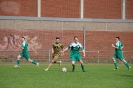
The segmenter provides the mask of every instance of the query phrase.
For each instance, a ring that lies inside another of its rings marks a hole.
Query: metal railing
[[[84,62],[88,63],[92,62],[93,64],[93,62],[98,63],[102,63],[104,61],[108,61],[106,60],[111,61],[112,61],[112,56],[113,56],[115,52],[113,51],[85,51],[86,53],[86,57],[83,58]],[[51,51],[49,50],[41,50],[37,51],[29,51],[31,58],[31,59],[36,60],[40,62],[45,63],[43,62],[50,63],[51,61],[51,56],[52,58]],[[10,61],[14,62],[17,58],[17,57],[20,53],[22,51],[8,50],[0,50],[0,62],[3,63],[7,61],[8,62],[12,62]],[[122,51],[125,59],[129,61],[131,63],[133,63],[133,51]],[[65,52],[65,55],[60,57],[61,60],[64,60],[64,62],[67,61],[65,62],[70,62],[70,59],[69,52]]]

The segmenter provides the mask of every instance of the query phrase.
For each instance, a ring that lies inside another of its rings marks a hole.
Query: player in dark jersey
[[[60,38],[58,37],[56,37],[56,41],[52,46],[52,58],[53,58],[47,69],[44,70],[46,71],[50,70],[49,69],[52,65],[54,63],[58,62],[59,64],[60,65],[61,65],[61,61],[56,61],[59,59],[61,52],[63,49],[63,44],[60,42]]]

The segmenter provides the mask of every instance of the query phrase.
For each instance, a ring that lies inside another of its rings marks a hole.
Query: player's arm
[[[123,49],[124,45],[120,48]]]
[[[64,54],[64,51],[63,53],[64,49],[64,47],[65,46],[61,45],[61,56],[65,55]]]
[[[63,50],[63,52],[64,52],[71,48],[71,45],[68,46],[68,47]]]
[[[112,46],[113,47],[117,49],[119,48],[117,47],[116,47],[113,43]]]
[[[85,57],[85,51],[83,47],[81,47],[81,49],[83,53],[83,57]]]
[[[85,57],[85,52],[86,51],[82,50],[83,54],[83,57]]]
[[[54,53],[54,49],[52,47],[52,55]]]
[[[122,50],[124,46],[122,42],[121,44],[121,48]]]
[[[26,44],[24,43],[26,42],[23,42],[21,48],[23,50]]]
[[[64,49],[63,52],[67,51],[68,49],[68,47]]]

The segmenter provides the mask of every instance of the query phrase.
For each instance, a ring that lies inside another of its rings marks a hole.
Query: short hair
[[[26,39],[25,38],[24,35],[22,38]]]
[[[74,40],[76,38],[78,38],[78,36],[74,36]]]
[[[120,40],[120,37],[115,37],[119,39],[117,40]]]
[[[56,39],[61,39],[58,37],[56,37]]]

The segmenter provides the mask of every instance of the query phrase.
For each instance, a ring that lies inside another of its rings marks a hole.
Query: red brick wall
[[[113,19],[121,19],[121,1],[123,0],[84,0],[84,10],[85,14],[84,12],[84,18],[98,18]]]
[[[27,0],[29,1],[25,0],[0,0],[0,16],[32,16],[30,17],[35,16],[36,18],[37,14],[37,1],[35,0]]]
[[[19,41],[18,39],[22,36],[28,36],[26,37],[28,44],[29,42],[29,49],[30,51],[34,51],[36,53],[37,50],[51,50],[51,47],[52,45],[55,41],[55,37],[57,36],[61,38],[61,42],[65,45],[63,46],[66,47],[72,42],[73,42],[73,38],[75,35],[79,37],[79,40],[82,44],[83,46],[83,31],[81,31],[75,30],[77,31],[71,30],[63,30],[65,31],[57,30],[23,30],[17,30],[1,29],[0,32],[0,50],[12,50],[16,51],[21,49],[17,46],[19,45]],[[120,37],[125,47],[122,49],[125,51],[132,51],[133,49],[133,41],[132,43],[133,37],[133,32],[123,32],[99,31],[87,31],[86,34],[86,50],[89,51],[103,51],[103,50],[107,51],[102,54],[99,54],[105,56],[107,55],[104,53],[107,53],[109,51],[114,51],[114,48],[110,45],[115,44],[115,37],[118,36]],[[87,56],[92,56],[92,54],[87,54]],[[68,55],[69,57],[68,53],[65,55]],[[34,54],[32,55],[37,55],[35,54]],[[96,54],[95,54],[96,56],[98,55]],[[112,56],[112,55],[113,54],[109,55]],[[41,55],[43,55],[42,53]],[[132,53],[131,54],[132,56]]]
[[[121,6],[122,0],[84,0],[84,18],[93,18],[110,19],[121,19]],[[44,17],[52,17],[75,18],[80,18],[80,0],[41,0],[41,16]],[[37,17],[37,0],[4,0],[0,0],[0,16],[30,16]],[[127,19],[133,19],[133,1],[131,0],[127,0],[127,11],[126,15]]]
[[[127,7],[126,12],[126,18],[129,19],[133,19],[133,0],[127,0],[127,5],[126,9]]]
[[[42,0],[42,5],[41,3],[42,9],[41,8],[42,12],[42,17],[56,17],[71,18],[79,18],[80,17],[79,12],[80,14],[80,0]]]

